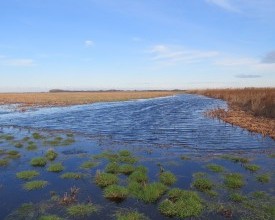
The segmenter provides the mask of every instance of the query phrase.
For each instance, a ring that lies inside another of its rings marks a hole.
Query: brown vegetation
[[[229,108],[227,111],[223,109],[215,109],[207,113],[208,116],[218,118],[228,123],[239,126],[248,130],[254,132],[260,133],[265,136],[269,136],[275,139],[275,88],[247,88],[243,89],[216,89],[189,91],[192,93],[199,94],[215,98],[222,99],[228,102]]]
[[[65,106],[72,105],[85,104],[99,102],[119,101],[123,101],[135,99],[151,98],[169,96],[177,93],[174,91],[119,91],[113,92],[107,91],[105,92],[75,92],[43,93],[4,93],[0,94],[0,104],[19,104],[23,109],[27,107],[38,106]]]

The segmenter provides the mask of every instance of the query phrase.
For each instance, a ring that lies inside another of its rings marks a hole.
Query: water
[[[25,112],[17,112],[16,105],[10,106],[0,106],[0,134],[12,134],[16,139],[7,141],[0,137],[0,151],[18,150],[22,156],[18,159],[9,159],[10,163],[5,167],[0,167],[0,219],[38,219],[41,213],[35,212],[36,216],[25,218],[18,215],[14,215],[14,211],[23,203],[31,203],[36,204],[36,210],[45,210],[45,214],[56,214],[67,219],[71,219],[66,212],[66,208],[57,203],[50,200],[50,192],[54,191],[61,196],[73,186],[80,187],[80,192],[78,200],[81,204],[91,198],[92,202],[100,206],[100,212],[90,217],[94,219],[113,219],[115,211],[125,208],[131,208],[143,213],[151,219],[164,220],[171,219],[160,214],[158,210],[158,205],[165,197],[152,204],[146,204],[134,198],[128,198],[121,203],[110,202],[102,196],[102,189],[92,182],[97,169],[104,170],[108,162],[106,159],[100,160],[97,167],[86,170],[79,168],[83,162],[91,160],[92,156],[107,150],[117,151],[123,149],[127,149],[134,153],[139,159],[138,165],[145,165],[149,170],[148,174],[150,182],[159,181],[159,165],[172,172],[177,176],[177,182],[172,186],[187,190],[196,190],[192,186],[195,172],[205,172],[215,184],[214,191],[218,192],[218,196],[213,198],[204,193],[198,192],[201,197],[210,204],[218,205],[220,204],[233,210],[233,219],[255,216],[255,213],[238,203],[233,205],[228,198],[232,191],[226,189],[223,185],[225,175],[230,172],[238,172],[244,176],[245,186],[236,192],[241,192],[258,205],[263,204],[269,206],[270,202],[256,200],[250,196],[255,191],[264,191],[274,197],[274,159],[268,157],[267,153],[274,153],[275,142],[270,138],[250,133],[240,128],[204,116],[203,112],[217,107],[226,108],[226,102],[201,96],[189,95],[178,95],[170,97],[133,101],[106,103],[100,103],[68,107],[43,108],[31,109]],[[29,163],[33,157],[44,156],[48,149],[53,149],[59,154],[55,162],[60,162],[66,167],[62,173],[53,173],[46,171],[51,161],[44,167],[31,167]],[[32,170],[34,169],[41,173],[35,180],[45,180],[50,183],[46,188],[29,192],[23,189],[22,185],[26,182],[17,178],[15,173],[25,170]],[[245,169],[243,164],[235,163],[221,158],[220,154],[230,154],[250,158],[251,163],[261,166],[260,171],[253,173]],[[66,139],[68,133],[73,133],[75,142],[68,146],[52,146],[44,142],[59,137]],[[198,219],[226,219],[218,210],[212,211],[206,209]],[[59,177],[63,172],[78,172],[85,174],[85,178],[78,180],[64,180]],[[205,167],[210,163],[217,163],[225,168],[224,173],[212,173]],[[255,176],[266,173],[271,174],[271,181],[265,184],[259,183]],[[23,141],[23,137],[29,137],[39,148],[34,151],[27,151],[28,141]],[[31,137],[34,132],[40,132],[46,138],[37,140]],[[121,185],[127,185],[127,176],[119,175]],[[261,207],[257,206],[252,208],[261,214],[266,212]],[[15,143],[19,141],[25,145],[21,148],[15,148]],[[182,155],[188,156],[190,160],[181,160]],[[0,160],[6,155],[0,152]]]
[[[8,125],[49,130],[64,130],[71,131],[97,139],[135,146],[139,146],[170,147],[174,149],[189,151],[207,151],[260,149],[264,149],[274,147],[274,141],[269,138],[263,138],[259,135],[253,135],[239,128],[204,117],[203,112],[218,107],[226,107],[226,103],[220,100],[212,99],[201,96],[189,95],[176,95],[178,96],[145,100],[121,102],[109,103],[99,103],[80,106],[38,109],[34,111],[23,112],[8,112],[7,109],[0,109],[0,124],[6,126]]]

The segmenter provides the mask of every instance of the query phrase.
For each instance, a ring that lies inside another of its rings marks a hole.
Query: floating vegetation
[[[165,171],[167,172],[162,172],[160,175],[160,182],[164,184],[169,186],[175,183],[177,180],[176,176],[171,172],[169,171]]]
[[[8,141],[14,140],[16,138],[12,135],[4,135],[3,134],[2,139],[4,139]]]
[[[45,215],[41,216],[38,220],[63,220],[63,218],[59,217],[56,215]]]
[[[168,193],[168,199],[166,199],[162,202],[160,203],[159,207],[159,211],[164,215],[171,217],[185,218],[190,217],[195,217],[200,215],[203,209],[203,206],[200,198],[196,192],[191,191],[187,191],[176,188],[175,189],[171,189]]]
[[[72,137],[70,138],[74,137],[74,134],[72,133],[67,133],[66,136],[68,137]]]
[[[41,181],[34,181],[26,182],[23,186],[24,189],[30,191],[44,188],[45,187],[49,184],[47,183],[49,182],[45,181],[39,180]]]
[[[62,173],[61,178],[66,179],[80,179],[84,177],[84,175],[80,173],[72,172],[68,172],[63,174]]]
[[[29,145],[25,148],[30,151],[37,150],[37,145],[34,143],[29,143]]]
[[[250,160],[248,158],[235,156],[231,155],[222,155],[221,158],[232,161],[236,163],[242,163],[244,164],[249,162]]]
[[[128,194],[128,189],[125,187],[117,185],[108,185],[104,190],[104,194],[103,192],[104,197],[108,199],[113,201],[120,202],[127,198]]]
[[[17,142],[13,144],[15,145],[14,146],[17,148],[22,148],[24,146],[21,142]]]
[[[167,186],[159,182],[156,182],[148,184],[141,184],[137,182],[131,181],[128,186],[129,192],[132,196],[147,203],[151,203],[155,202],[166,192],[167,188]]]
[[[46,153],[45,157],[49,160],[52,161],[56,159],[58,155],[54,150],[48,150]]]
[[[16,177],[20,179],[27,180],[33,179],[35,177],[39,175],[39,172],[32,170],[26,170],[28,171],[23,171],[16,173]]]
[[[54,163],[50,165],[47,169],[47,171],[52,172],[60,172],[64,170],[65,169],[63,165],[61,164],[63,163]]]
[[[244,201],[248,198],[247,197],[242,195],[239,193],[233,193],[229,196],[230,200],[232,200],[234,202],[238,202],[239,203]]]
[[[142,213],[137,212],[139,211],[131,210],[120,210],[116,212],[115,215],[116,220],[149,220],[149,218],[148,218]]]
[[[105,172],[110,173],[111,173],[115,174],[119,172],[119,164],[116,162],[112,162],[108,164],[107,165],[105,168]]]
[[[47,160],[45,158],[41,157],[36,157],[38,158],[33,158],[30,163],[32,166],[36,166],[43,167],[47,164]]]
[[[195,178],[203,178],[207,177],[207,174],[203,172],[195,172],[197,173],[193,173],[192,176]]]
[[[32,137],[35,139],[41,139],[44,137],[42,135],[36,132],[32,134]]]
[[[37,213],[36,212],[36,208],[34,204],[32,203],[23,203],[20,207],[8,216],[7,217],[6,219],[11,220],[23,220],[34,219],[34,218]]]
[[[124,164],[120,166],[119,167],[119,172],[125,174],[125,175],[129,175],[134,172],[135,168],[133,165],[129,164]]]
[[[250,170],[248,171],[254,172],[258,171],[260,168],[260,166],[253,164],[247,164],[243,167],[245,167],[245,169]]]
[[[204,178],[198,178],[196,179],[195,179],[192,185],[194,187],[198,190],[202,192],[210,191],[213,187],[214,185],[210,179]]]
[[[75,141],[73,138],[68,138],[64,140],[61,144],[61,145],[65,146],[73,144]]]
[[[270,181],[271,177],[271,175],[267,173],[266,174],[258,175],[256,178],[259,182],[264,183],[268,183]]]
[[[237,173],[230,173],[225,176],[224,184],[229,188],[233,189],[237,189],[243,187],[245,184],[243,178],[243,176],[241,174]]]
[[[187,155],[183,155],[179,157],[182,159],[180,160],[190,160],[190,157],[186,156]]]
[[[89,203],[87,204],[81,204],[73,205],[67,208],[67,213],[71,216],[77,218],[82,218],[91,216],[94,213],[98,211],[98,207],[93,204]]]
[[[97,172],[95,178],[95,182],[98,186],[103,187],[109,186],[110,185],[117,184],[119,179],[118,178],[116,175],[110,173],[106,173],[98,171]]]
[[[0,159],[0,167],[7,166],[9,164],[9,160],[7,159]]]
[[[85,161],[87,162],[83,162],[80,167],[84,169],[90,169],[95,167],[99,164],[98,163],[91,161]]]
[[[214,172],[223,172],[224,171],[224,167],[216,164],[211,163],[213,164],[208,164],[207,167],[208,169]]]
[[[12,150],[10,151],[8,151],[7,154],[8,154],[7,158],[16,159],[21,157],[20,153],[18,151]]]

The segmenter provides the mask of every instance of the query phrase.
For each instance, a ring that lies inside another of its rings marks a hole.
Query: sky
[[[95,0],[0,0],[0,92],[35,91],[47,91],[51,89],[93,90],[102,89],[184,89],[250,87],[275,87],[275,0]]]

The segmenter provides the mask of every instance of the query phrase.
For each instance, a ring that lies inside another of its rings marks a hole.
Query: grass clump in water
[[[16,159],[21,157],[21,156],[19,152],[14,150],[9,151],[7,152],[8,156],[7,157],[12,159]]]
[[[31,163],[32,166],[36,166],[43,167],[45,166],[47,162],[45,158],[41,157],[36,157],[38,158],[33,158],[30,163]]]
[[[46,155],[45,155],[48,160],[52,161],[56,159],[58,155],[54,150],[50,150],[48,151],[47,151]]]
[[[117,184],[119,180],[117,176],[113,174],[109,173],[99,172],[97,172],[95,178],[95,182],[98,186],[102,187],[106,187],[110,185]]]
[[[255,172],[259,170],[260,168],[260,166],[253,164],[248,164],[244,166],[246,170],[248,170],[252,172]]]
[[[200,215],[203,209],[203,206],[200,198],[196,192],[191,191],[187,191],[176,188],[171,190],[168,193],[168,199],[166,199],[162,202],[160,203],[159,207],[159,211],[164,215],[171,217],[185,218],[190,217],[195,217]]]
[[[236,163],[242,163],[244,164],[249,162],[249,159],[244,157],[240,157],[231,155],[222,155],[222,158],[228,160],[232,161]]]
[[[144,214],[137,212],[139,211],[131,210],[126,210],[124,211],[120,210],[115,213],[116,220],[149,220]]]
[[[257,181],[261,182],[262,183],[268,183],[270,181],[271,177],[271,175],[269,174],[263,174],[261,175],[260,175],[256,177]]]
[[[67,208],[67,213],[71,216],[75,218],[82,218],[91,216],[94,213],[98,211],[98,208],[94,205],[90,203],[88,204],[81,204],[73,205]]]
[[[237,189],[243,187],[245,184],[243,178],[243,176],[241,174],[237,173],[230,173],[232,174],[227,174],[225,177],[224,184],[229,188],[233,189]]]
[[[195,179],[195,180],[192,185],[194,187],[198,190],[202,192],[210,191],[213,187],[214,185],[211,180],[210,180],[206,178],[199,178]]]
[[[132,156],[131,152],[127,150],[123,150],[119,151],[118,155],[119,153],[119,156],[126,157]]]
[[[24,171],[16,173],[16,177],[20,179],[27,180],[33,179],[35,177],[39,175],[39,172],[32,170],[26,170],[28,171]]]
[[[33,138],[39,140],[37,139],[41,139],[44,137],[42,135],[36,132],[32,134],[32,136]]]
[[[55,164],[51,164],[47,169],[48,171],[53,172],[60,172],[64,170],[64,166],[60,163],[53,163]]]
[[[62,220],[64,219],[55,215],[44,215],[42,216],[37,220]]]
[[[90,169],[97,166],[98,164],[98,163],[91,161],[85,161],[87,162],[83,162],[80,167],[83,169]]]
[[[29,143],[29,144],[26,148],[27,150],[32,151],[37,149],[37,148],[36,144],[32,142],[33,143]]]
[[[129,175],[134,172],[135,168],[133,165],[129,164],[124,164],[119,167],[119,172],[125,174],[125,175]]]
[[[167,172],[162,172],[160,175],[160,182],[164,184],[169,186],[175,183],[177,180],[176,176],[171,172],[169,171],[165,171]]]
[[[214,172],[223,172],[224,171],[224,167],[216,164],[208,164],[207,167],[208,169]]]
[[[137,162],[139,160],[135,157],[131,156],[119,156],[118,161],[122,163],[133,164]]]
[[[61,178],[66,179],[80,179],[84,177],[84,175],[80,173],[72,172],[68,172],[63,174],[62,173]]]
[[[147,171],[146,167],[140,166],[138,167],[137,167],[135,171],[129,176],[129,180],[132,181],[134,181],[140,183],[144,183],[148,181]]]
[[[104,190],[104,197],[110,200],[118,202],[122,201],[127,198],[128,194],[128,189],[125,187],[117,185],[109,185],[111,186],[107,186]]]
[[[105,168],[105,172],[110,173],[111,173],[115,174],[119,172],[119,164],[116,162],[112,162],[108,164]]]
[[[5,159],[0,159],[0,167],[7,166],[9,164],[9,160]]]
[[[150,184],[141,184],[137,182],[131,181],[128,186],[129,192],[132,196],[147,203],[151,203],[155,202],[166,192],[167,188],[167,186],[159,182],[155,182]]]
[[[245,201],[247,198],[239,193],[234,193],[229,196],[230,200],[233,200],[231,201],[239,203]]]
[[[75,141],[73,138],[68,138],[64,140],[61,144],[61,145],[66,146],[73,144]]]
[[[29,191],[34,190],[41,189],[47,186],[48,184],[48,182],[46,181],[32,181],[25,183],[23,186],[24,189]]]
[[[23,147],[23,143],[19,142],[18,142],[13,145],[17,148],[22,148]]]

